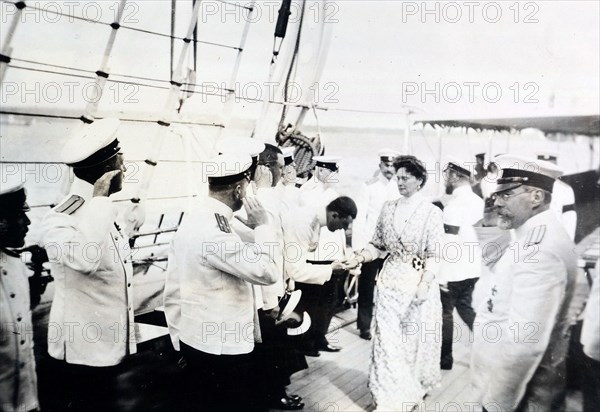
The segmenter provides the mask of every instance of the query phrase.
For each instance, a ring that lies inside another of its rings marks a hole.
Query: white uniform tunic
[[[19,257],[10,256],[0,249],[0,409],[8,411],[27,411],[38,408],[37,383],[33,350],[33,329],[31,317],[29,289],[28,278],[23,263]]]
[[[481,250],[478,245],[478,239],[473,225],[483,218],[484,201],[474,193],[468,184],[455,189],[453,195],[443,211],[443,216],[445,229],[444,242],[442,249],[442,263],[439,275],[439,283],[454,282],[480,277],[481,272]]]
[[[320,229],[318,246],[311,254],[308,259],[314,261],[326,261],[343,260],[346,252],[346,242],[345,231],[341,229],[334,232],[329,231],[325,226]],[[340,196],[336,191],[317,180],[313,177],[301,187],[300,194],[300,203],[303,207],[316,208],[326,207],[328,203]]]
[[[552,212],[548,210],[531,218],[513,232],[513,239],[493,270],[488,289],[477,313],[474,325],[474,341],[471,361],[472,381],[483,405],[488,405],[488,410],[514,411],[519,405],[519,410],[532,410],[549,411],[558,409],[565,382],[565,361],[569,340],[569,327],[568,310],[573,293],[577,270],[574,245]]]
[[[281,202],[282,212],[286,212],[300,207],[300,189],[292,185],[282,185],[281,196]]]
[[[233,211],[223,203],[213,198],[209,198],[185,217],[171,243],[167,279],[165,289],[165,311],[172,339],[177,348],[180,340],[189,346],[206,353],[232,355],[250,353],[258,336],[258,319],[254,299],[252,285],[269,285],[275,283],[279,274],[273,255],[274,230],[268,225],[260,225],[254,231],[255,244],[244,243],[230,227]]]
[[[352,226],[352,241],[354,249],[359,250],[365,247],[368,242],[372,239],[375,229],[383,204],[387,201],[395,200],[400,197],[397,185],[397,179],[395,176],[389,180],[379,173],[378,176],[364,184],[364,195],[362,200],[358,206],[358,212],[357,217]]]
[[[286,275],[294,281],[312,284],[323,284],[331,278],[332,270],[330,265],[320,265],[309,263],[313,258],[316,251],[320,240],[321,227],[317,215],[314,208],[302,211],[295,211],[283,217],[283,228],[285,244],[285,265]]]
[[[262,297],[262,308],[265,310],[270,310],[278,306],[279,298],[283,296],[285,289],[284,260],[283,252],[284,248],[284,243],[282,223],[282,211],[284,208],[282,201],[284,194],[284,188],[281,184],[275,187],[263,188],[257,189],[257,197],[267,211],[271,222],[275,237],[273,240],[273,258],[277,266],[278,274],[277,280],[274,284],[260,287],[260,293]]]
[[[574,208],[575,202],[574,192],[571,186],[557,178],[553,186],[551,208],[553,210],[572,240],[574,241],[577,223],[577,215]]]
[[[50,315],[48,333],[48,353],[55,358],[69,363],[91,366],[112,366],[118,364],[126,354],[136,353],[132,288],[133,274],[128,240],[115,222],[117,210],[108,197],[92,197],[93,185],[76,178],[67,199],[44,217],[41,244],[48,253],[55,289]]]

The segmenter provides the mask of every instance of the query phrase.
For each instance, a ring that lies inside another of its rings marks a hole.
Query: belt
[[[562,209],[562,213],[565,213],[569,211],[575,211],[575,204],[571,204],[567,205],[564,205]]]
[[[445,224],[444,223],[444,227],[445,233],[450,234],[456,235],[459,233],[460,227],[461,226],[456,226]]]
[[[331,260],[325,260],[321,261],[309,260],[307,258],[306,263],[307,263],[315,265],[329,265],[333,263],[335,261]]]

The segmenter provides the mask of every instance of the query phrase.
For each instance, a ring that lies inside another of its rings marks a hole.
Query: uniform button
[[[2,270],[2,274],[6,276],[8,274],[6,270]]]
[[[21,369],[25,367],[25,363],[24,362],[20,362],[19,366]]]
[[[12,298],[14,298],[16,296],[15,293],[11,293],[10,296]]]
[[[20,317],[17,317],[17,322],[21,322],[22,318],[23,317],[18,316]]]
[[[126,258],[123,262],[125,263],[123,264],[127,264],[128,262]]]
[[[26,344],[25,343],[25,340],[21,340],[20,343],[22,345]]]
[[[131,283],[129,283],[128,282],[127,287],[131,287]]]

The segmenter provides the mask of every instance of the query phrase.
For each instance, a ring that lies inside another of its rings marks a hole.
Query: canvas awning
[[[433,126],[454,127],[462,127],[471,128],[477,130],[489,130],[502,131],[521,130],[529,128],[535,128],[540,130],[547,134],[554,134],[558,133],[565,134],[595,136],[600,136],[600,115],[577,115],[575,116],[549,116],[539,117],[505,118],[473,119],[426,119],[416,120],[415,123],[428,124]]]

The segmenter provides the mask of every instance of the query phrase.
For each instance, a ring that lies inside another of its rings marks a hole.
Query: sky
[[[436,2],[339,0],[322,2],[307,0],[294,83],[302,93],[293,103],[315,103],[318,110],[306,114],[303,127],[314,130],[318,126],[334,132],[321,133],[329,152],[343,155],[342,169],[355,184],[371,176],[377,151],[383,146],[401,147],[405,123],[420,118],[454,118],[586,114],[600,114],[599,1],[510,1]],[[0,46],[14,59],[6,73],[0,92],[0,106],[5,110],[46,113],[68,113],[78,117],[96,101],[98,116],[143,116],[153,121],[175,111],[167,103],[170,69],[170,39],[138,31],[170,32],[171,1],[127,1],[107,67],[102,69],[111,74],[101,98],[97,101],[94,72],[102,67],[103,54],[112,29],[106,25],[56,15],[54,11],[110,24],[115,18],[119,1],[28,1],[7,51],[8,34],[16,14],[14,5],[0,1]],[[208,93],[223,93],[222,88],[234,88],[238,97],[226,105],[221,97],[194,94],[182,103],[180,119],[226,124],[225,133],[221,128],[172,129],[163,147],[151,191],[152,196],[179,196],[197,192],[195,180],[180,176],[194,176],[195,161],[207,155],[214,140],[224,133],[248,136],[254,128],[261,139],[272,140],[283,106],[271,104],[263,114],[262,97],[282,98],[273,90],[284,81],[299,22],[300,3],[294,0],[288,31],[273,71],[270,66],[278,1],[258,1],[250,18],[244,8],[215,0],[202,0],[198,26],[198,40],[227,46],[202,43],[198,45],[195,80]],[[0,120],[0,160],[4,162],[30,162],[19,169],[27,176],[33,205],[53,203],[64,193],[65,169],[45,162],[58,162],[64,141],[80,122],[1,115]],[[410,132],[415,154],[431,160],[452,154],[471,159],[475,153],[513,150],[533,155],[537,149],[549,144],[543,138],[496,135],[494,143],[488,134],[440,134],[418,130]],[[143,161],[156,140],[158,125],[123,122],[119,137],[129,162],[124,198],[135,192],[143,172]],[[569,173],[597,166],[599,143],[590,153],[587,139],[551,143],[565,155],[561,161]],[[176,36],[185,37],[191,16],[191,1],[177,1]],[[230,81],[247,20],[248,32],[235,81]],[[158,210],[181,210],[181,201],[158,201]],[[184,56],[183,72],[194,68],[191,46]],[[294,122],[299,112],[291,106],[287,121]],[[180,55],[184,42],[175,40],[175,57]],[[123,75],[163,80],[134,80]],[[141,87],[132,81],[160,87]],[[66,77],[49,71],[71,73]],[[31,62],[47,63],[55,66],[42,66]],[[22,68],[43,69],[45,73]]]
[[[374,124],[384,128],[403,127],[405,120],[403,113],[409,110],[416,116],[455,118],[585,113],[592,114],[600,112],[599,52],[600,10],[598,1],[513,1],[436,2],[339,0],[320,4],[312,0],[307,2],[296,78],[303,98],[318,90],[312,101],[325,110],[318,110],[319,125],[361,127]],[[238,75],[233,86],[229,82],[238,50],[210,45],[198,45],[196,82],[215,93],[222,87],[234,88],[238,94],[258,99],[275,94],[267,85],[278,1],[258,1],[250,18],[245,9],[214,0],[202,1],[198,29],[198,39],[238,47],[246,21],[251,20]],[[94,71],[98,70],[110,31],[109,27],[56,16],[53,10],[110,23],[119,5],[116,0],[80,2],[37,1],[30,3],[42,11],[28,9],[22,16],[11,44],[13,57]],[[2,104],[9,107],[79,110],[94,97],[93,81],[9,68],[2,89]],[[117,34],[109,65],[109,72],[169,80],[169,38],[121,29]],[[99,105],[99,111],[158,112],[164,110],[168,90],[110,83]],[[170,29],[170,1],[127,2],[121,24],[168,34]],[[222,98],[196,94],[184,103],[182,112],[215,120],[224,114]],[[294,0],[290,22],[273,80],[282,84],[285,63],[293,46],[293,35],[298,23],[300,4]],[[251,123],[261,115],[261,102],[238,99],[231,109],[233,118],[246,119]],[[191,1],[177,1],[176,34],[183,37],[189,25]],[[313,76],[322,27],[328,33],[329,47],[321,76]],[[15,14],[13,5],[2,2],[2,44]],[[276,122],[282,106],[271,107],[269,123]],[[190,48],[183,68],[193,67]],[[315,124],[315,115],[306,116],[306,124]],[[180,39],[175,46],[177,56],[183,43]],[[376,115],[365,111],[385,112]]]

